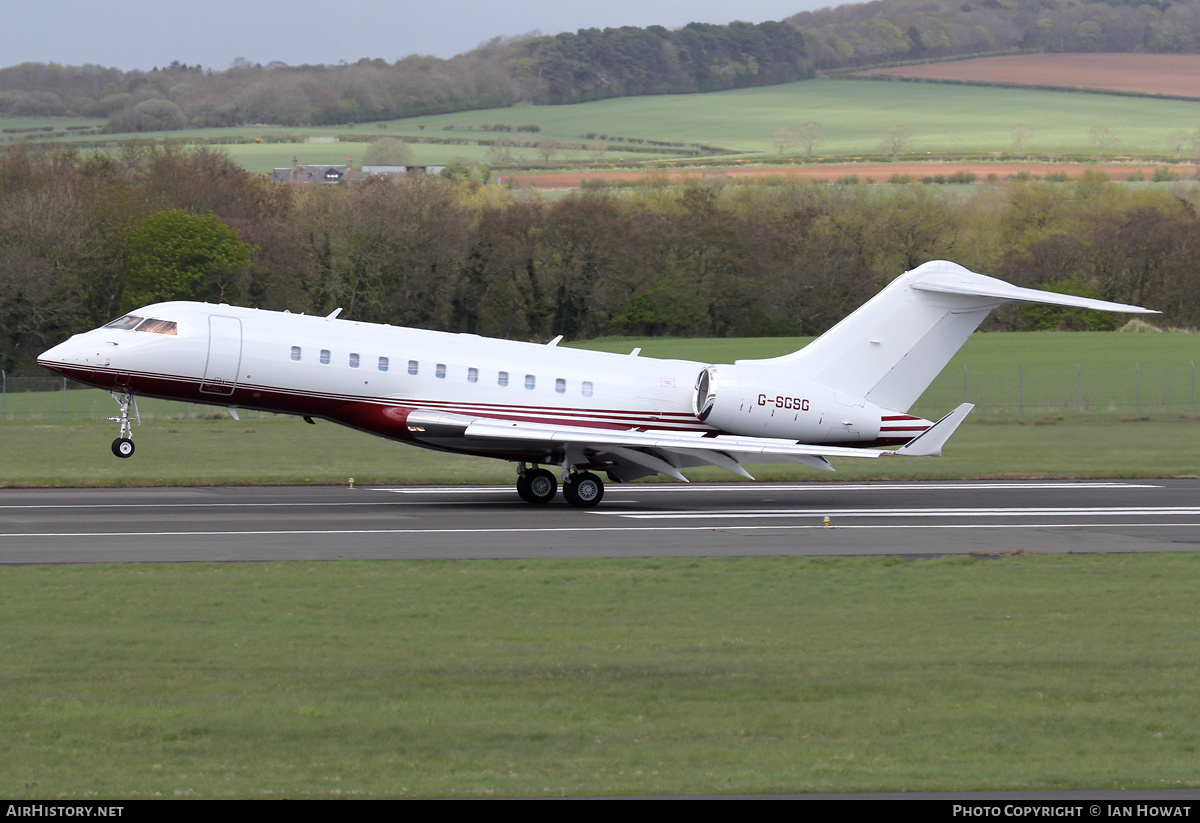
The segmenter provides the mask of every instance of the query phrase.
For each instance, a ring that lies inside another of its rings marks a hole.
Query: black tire
[[[524,475],[519,475],[516,482],[516,490],[523,501],[531,503],[534,502],[530,491],[528,478]]]
[[[114,455],[120,458],[128,458],[134,453],[135,447],[133,441],[127,438],[118,438],[112,442],[112,451]]]
[[[529,503],[540,505],[550,502],[557,493],[557,482],[552,473],[544,469],[538,469],[526,472],[517,479],[517,490],[520,496]]]
[[[589,508],[597,506],[602,500],[604,493],[604,485],[602,480],[596,475],[589,472],[584,472],[571,476],[563,486],[563,495],[572,506],[583,508]]]

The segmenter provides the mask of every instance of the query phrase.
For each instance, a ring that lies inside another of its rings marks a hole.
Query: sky
[[[30,62],[70,65],[95,64],[127,70],[147,70],[176,61],[223,71],[238,57],[263,65],[276,60],[292,65],[349,62],[365,57],[392,61],[411,54],[426,54],[447,59],[498,36],[515,36],[537,31],[545,35],[587,28],[660,25],[674,29],[691,22],[723,24],[738,20],[755,23],[781,19],[801,11],[842,4],[845,0],[607,0],[584,4],[570,0],[511,0],[504,2],[477,0],[434,0],[425,2],[374,0],[209,0],[179,3],[147,0],[8,0],[4,3],[6,39],[0,50],[0,68]]]

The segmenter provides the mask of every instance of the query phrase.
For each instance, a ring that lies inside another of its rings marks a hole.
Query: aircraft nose
[[[47,350],[37,357],[37,363],[56,372],[68,368],[86,366],[107,365],[108,357],[94,346],[89,349],[77,335]]]
[[[61,343],[39,354],[37,361],[39,364],[48,368],[53,368],[57,365],[62,365],[65,361],[70,350],[67,343]]]

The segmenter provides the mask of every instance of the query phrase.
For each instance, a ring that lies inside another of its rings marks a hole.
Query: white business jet
[[[120,434],[111,447],[119,458],[133,455],[131,416],[137,420],[136,395],[226,406],[236,419],[238,407],[330,420],[378,436],[431,449],[510,460],[518,465],[517,491],[528,503],[545,504],[557,494],[559,478],[542,466],[557,467],[566,501],[577,507],[596,506],[605,492],[599,471],[616,483],[659,473],[686,481],[680,469],[712,464],[752,479],[742,463],[797,463],[832,471],[828,457],[935,456],[973,406],[965,403],[935,423],[906,412],[991,310],[1004,303],[1036,303],[1133,313],[1153,313],[1138,307],[1017,287],[946,261],[933,261],[906,273],[812,344],[783,357],[718,364],[594,352],[527,343],[337,319],[339,310],[322,317],[191,302],[168,302],[148,306],[45,351],[38,363],[74,380],[108,390],[120,406]]]

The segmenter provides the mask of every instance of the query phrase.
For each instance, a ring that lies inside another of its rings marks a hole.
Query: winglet
[[[924,432],[897,450],[888,454],[895,454],[918,457],[941,456],[942,448],[973,408],[974,404],[964,403],[938,421]]]

